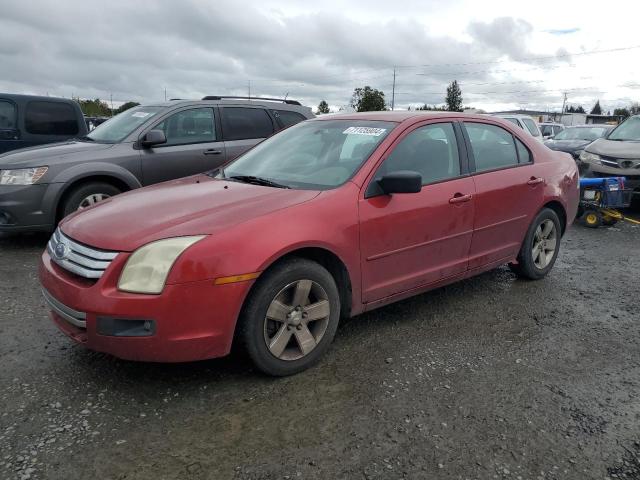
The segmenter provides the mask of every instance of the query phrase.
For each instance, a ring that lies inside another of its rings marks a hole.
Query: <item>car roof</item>
[[[417,121],[424,118],[443,118],[486,119],[489,115],[477,114],[471,114],[448,111],[376,111],[374,112],[340,113],[324,115],[316,117],[313,121],[344,120],[387,121],[400,123],[409,120]]]
[[[43,101],[49,101],[72,102],[73,100],[68,98],[36,95],[21,94],[5,93],[0,92],[0,97],[8,99],[24,100],[26,99],[30,100]]]

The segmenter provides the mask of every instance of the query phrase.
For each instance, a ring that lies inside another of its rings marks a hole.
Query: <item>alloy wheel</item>
[[[89,207],[95,205],[95,204],[107,199],[111,196],[106,194],[100,193],[95,193],[97,194],[92,194],[86,197],[81,201],[77,210],[81,210]]]
[[[271,354],[278,359],[289,361],[299,359],[307,355],[316,348],[326,332],[330,317],[331,309],[328,295],[321,285],[311,280],[304,279],[288,284],[278,293],[269,305],[264,322],[264,339]]]
[[[546,219],[536,228],[534,235],[532,251],[532,257],[534,265],[541,270],[547,267],[553,259],[557,246],[557,233],[555,225],[552,220]]]

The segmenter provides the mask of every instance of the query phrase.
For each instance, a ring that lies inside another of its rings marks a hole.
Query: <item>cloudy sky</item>
[[[461,85],[465,105],[494,110],[516,108],[561,109],[563,92],[567,92],[569,102],[590,108],[598,97],[605,110],[640,100],[640,43],[637,20],[640,9],[638,0],[601,2],[571,1],[386,0],[313,2],[288,0],[261,1],[193,0],[108,0],[26,0],[19,2],[3,1],[0,18],[0,91],[107,99],[112,95],[115,104],[127,101],[150,102],[167,98],[197,98],[205,94],[246,95],[250,86],[252,95],[291,97],[315,107],[323,98],[334,108],[347,104],[355,87],[367,85],[383,90],[390,104],[394,66],[396,70],[396,109],[425,103],[442,104],[447,83],[456,78]]]

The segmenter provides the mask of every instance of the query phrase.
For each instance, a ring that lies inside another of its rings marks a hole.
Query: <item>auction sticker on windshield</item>
[[[360,135],[375,136],[379,136],[387,130],[383,128],[363,127],[348,127],[342,134],[353,134]]]

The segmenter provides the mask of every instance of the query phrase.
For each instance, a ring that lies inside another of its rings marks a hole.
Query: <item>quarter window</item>
[[[502,128],[497,126],[486,124],[467,122],[465,126],[470,141],[475,163],[475,169],[479,172],[512,166],[518,164],[518,158],[514,141],[514,137],[508,132]]]
[[[285,129],[286,128],[307,119],[299,113],[291,111],[283,110],[275,110],[274,113],[279,119]]]
[[[10,102],[0,100],[0,129],[16,129],[16,108],[14,104]]]
[[[532,157],[531,153],[525,145],[519,140],[515,138],[516,145],[519,161],[520,164],[527,163],[532,163]]]
[[[236,140],[265,138],[273,133],[273,124],[268,114],[264,109],[258,108],[224,107],[222,111],[223,119],[223,127],[224,137],[226,141]]]
[[[378,177],[396,171],[408,170],[421,173],[423,185],[460,176],[460,163],[455,134],[451,123],[441,123],[433,124],[418,128],[410,133],[397,144],[389,156],[382,165],[378,173]]]
[[[25,114],[25,127],[27,132],[31,134],[48,135],[75,135],[79,133],[79,128],[76,113],[72,106],[66,103],[42,101],[32,101],[27,104]]]
[[[163,130],[167,139],[167,143],[161,146],[180,145],[216,141],[213,109],[209,108],[198,108],[177,112],[164,120],[153,128]]]

